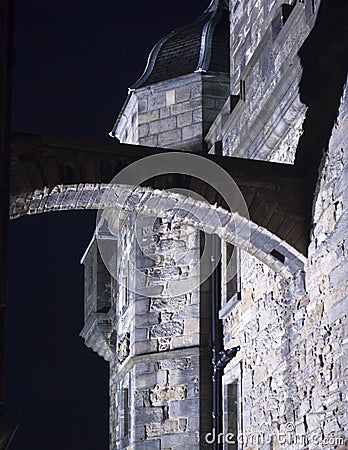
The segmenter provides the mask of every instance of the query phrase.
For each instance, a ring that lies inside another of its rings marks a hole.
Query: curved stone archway
[[[17,217],[24,206],[37,198],[31,193],[52,191],[55,197],[59,191],[58,185],[79,186],[79,191],[85,190],[85,186],[99,186],[108,183],[125,168],[146,157],[163,154],[171,154],[172,150],[111,142],[87,142],[79,139],[55,138],[24,133],[14,133],[12,140],[11,196],[12,200],[11,218]],[[306,174],[293,165],[213,155],[199,155],[223,168],[236,183],[244,198],[248,208],[251,220],[273,233],[306,256],[308,245],[306,237],[309,224],[305,221],[308,216],[307,206],[302,202]],[[149,181],[146,185],[153,188],[168,189],[168,178],[163,183],[159,180],[153,183]],[[193,186],[188,188],[198,193],[207,188],[195,177]],[[219,201],[213,191],[204,195],[211,204]],[[72,187],[64,194],[72,198],[77,195]],[[98,189],[95,188],[94,196],[98,196]],[[90,197],[86,196],[86,202],[90,202]]]
[[[14,197],[11,202],[10,215],[12,219],[28,214],[35,214],[54,211],[96,209],[112,207],[121,208],[127,212],[133,212],[141,214],[155,214],[159,216],[169,210],[174,211],[174,217],[179,218],[185,224],[210,234],[216,234],[222,239],[241,248],[265,264],[288,280],[292,279],[299,272],[304,270],[306,259],[303,255],[279,237],[262,227],[236,213],[231,213],[224,209],[177,193],[156,189],[114,184],[76,184],[74,185],[58,185],[52,189],[46,188],[29,193],[24,197]],[[218,222],[211,219],[217,216]],[[236,232],[237,228],[243,232]]]

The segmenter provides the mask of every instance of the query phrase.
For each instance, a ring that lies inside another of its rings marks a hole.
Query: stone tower
[[[190,24],[170,33],[158,42],[151,51],[145,71],[139,79],[129,90],[128,97],[111,132],[111,136],[116,136],[122,142],[199,152],[206,151],[204,136],[229,95],[230,76],[229,78],[229,20],[228,5],[225,0],[215,0],[199,18]]]
[[[189,447],[195,449],[211,446],[198,439],[212,430],[211,339],[210,281],[201,285],[194,281],[200,278],[200,233],[170,217],[148,218],[138,225],[133,214],[125,217],[122,230],[118,230],[118,241],[116,245],[118,282],[108,275],[94,238],[83,259],[86,272],[85,326],[81,334],[85,339],[87,345],[110,362],[110,409],[111,449],[127,448],[150,449]],[[129,89],[128,97],[110,134],[123,142],[203,153],[208,151],[204,137],[229,95],[229,17],[227,1],[214,0],[198,19],[161,39],[151,51],[145,71],[138,81]],[[149,274],[141,292],[132,289],[136,270]],[[189,291],[176,288],[178,283],[191,282],[195,287]],[[140,232],[141,238],[140,249],[136,237]]]
[[[128,97],[110,134],[124,143],[220,155],[238,161],[258,160],[259,168],[293,166],[302,187],[289,209],[276,207],[280,190],[276,185],[269,197],[261,197],[271,180],[264,180],[245,190],[253,224],[253,251],[237,250],[223,239],[215,244],[222,255],[221,263],[209,281],[183,293],[174,286],[199,277],[200,244],[198,231],[165,214],[138,222],[135,213],[122,211],[122,227],[116,230],[99,222],[96,237],[107,242],[111,250],[107,263],[113,265],[117,273],[116,281],[108,272],[100,255],[94,238],[83,259],[86,271],[85,324],[82,334],[87,345],[110,362],[110,449],[181,449],[186,448],[261,449],[344,448],[348,423],[346,407],[347,341],[347,171],[348,163],[345,145],[347,122],[347,90],[342,88],[347,74],[331,70],[333,60],[324,57],[333,51],[335,65],[343,67],[344,59],[337,44],[342,39],[341,0],[333,7],[328,0],[279,1],[235,0],[213,0],[205,12],[195,21],[161,39],[151,52],[143,75],[129,90]],[[134,289],[134,269],[145,275],[142,290]],[[215,347],[211,324],[222,332],[223,347]],[[308,231],[295,227],[294,221],[300,213],[308,223]],[[236,268],[237,276],[228,282],[228,261]],[[307,210],[297,210],[300,195],[306,199]],[[333,33],[325,44],[320,37],[328,28]],[[219,382],[212,382],[213,367],[219,374]],[[281,239],[277,248],[273,247],[272,238]],[[295,267],[290,276],[286,270],[295,261]],[[213,315],[211,305],[217,299],[217,310]],[[221,442],[217,443],[217,431],[222,433]],[[293,191],[289,180],[288,193]],[[268,256],[262,260],[261,251]]]

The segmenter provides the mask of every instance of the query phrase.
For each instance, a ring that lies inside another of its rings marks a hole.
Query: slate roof
[[[145,71],[139,79],[130,89],[135,89],[159,82],[196,72],[222,72],[229,73],[229,17],[228,4],[226,0],[212,0],[209,6],[205,11],[198,19],[176,31],[173,31],[159,41],[154,47],[150,53]]]

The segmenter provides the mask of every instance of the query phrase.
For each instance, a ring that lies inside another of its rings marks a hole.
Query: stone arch
[[[14,133],[12,137],[11,197],[15,200],[20,211],[28,193],[52,190],[57,186],[83,186],[107,184],[125,168],[146,157],[171,152],[163,149],[112,142],[86,142],[80,139],[60,138],[62,139],[23,133]],[[302,200],[305,187],[306,173],[291,165],[239,158],[210,155],[205,155],[204,158],[216,164],[226,171],[238,186],[246,202],[252,221],[268,230],[306,256],[308,248],[307,238],[309,223],[309,205]],[[168,179],[146,183],[153,188],[168,189]],[[195,177],[192,190],[196,192],[206,192],[206,186]],[[210,203],[221,202],[212,189],[204,195]],[[73,170],[66,171],[66,165]],[[69,195],[74,195],[69,189]]]
[[[40,189],[22,196],[18,195],[11,200],[10,209],[10,218],[14,219],[27,214],[35,214],[54,211],[95,209],[110,207],[121,208],[128,212],[162,215],[169,209],[175,211],[175,216],[181,219],[184,223],[209,234],[216,234],[222,239],[241,248],[283,276],[286,280],[291,280],[298,273],[304,270],[306,259],[303,255],[286,242],[263,227],[237,214],[233,214],[222,208],[179,194],[163,190],[125,185],[95,183],[91,184],[57,185],[53,189],[47,188]],[[236,234],[236,226],[249,231]],[[212,224],[212,217],[218,217],[218,224]],[[184,205],[184,209],[179,208]]]

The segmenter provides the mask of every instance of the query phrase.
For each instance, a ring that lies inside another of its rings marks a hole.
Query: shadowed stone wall
[[[342,98],[339,116],[330,141],[328,152],[323,161],[314,204],[313,217],[314,223],[304,279],[288,283],[251,256],[245,256],[241,269],[242,291],[242,300],[220,315],[224,319],[225,345],[229,347],[240,343],[242,349],[237,358],[226,367],[224,378],[225,386],[238,382],[243,386],[239,399],[243,414],[239,428],[248,437],[255,436],[269,438],[269,444],[255,448],[280,448],[285,436],[289,435],[286,427],[289,422],[298,442],[288,443],[286,448],[331,449],[346,449],[348,417],[347,412],[347,364],[348,346],[347,311],[348,275],[346,238],[348,230],[347,211],[347,161],[346,134],[348,116],[347,87]],[[225,397],[226,411],[229,398]]]
[[[309,2],[294,2],[290,5],[279,1],[249,1],[245,2],[232,2],[231,9],[231,93],[236,97],[232,105],[230,98],[225,106],[232,110],[229,116],[223,110],[217,118],[206,138],[209,148],[212,148],[217,140],[222,140],[223,155],[270,160],[289,163],[294,161],[295,153],[302,130],[302,125],[307,107],[301,102],[298,87],[302,73],[301,65],[297,53],[313,26],[316,17],[317,7],[313,9]]]
[[[347,233],[346,206],[347,173],[346,125],[347,119],[347,90],[344,91],[337,123],[332,131],[328,152],[322,163],[313,209],[313,225],[309,255],[304,277],[296,282],[288,283],[251,256],[245,256],[241,269],[242,292],[240,301],[224,308],[221,316],[224,320],[225,344],[228,348],[238,344],[243,348],[238,356],[225,370],[225,413],[229,410],[228,386],[239,385],[238,409],[241,416],[238,423],[238,432],[243,432],[249,441],[245,448],[308,448],[345,448],[347,436],[347,400],[346,396],[347,348],[347,254],[344,240]],[[245,101],[240,100],[229,118],[223,124],[223,112],[213,125],[208,136],[213,141],[218,133],[222,134],[224,153],[236,156],[263,158],[292,163],[302,129],[306,108],[299,100],[298,84],[302,73],[297,53],[312,24],[320,2],[300,4],[298,1],[270,48],[262,41],[271,37],[269,27],[255,52],[240,70],[240,77],[245,80]],[[267,68],[270,79],[259,77],[265,55],[270,59]],[[248,123],[262,131],[258,135],[244,138],[244,131],[249,129]],[[225,432],[231,429],[232,424],[225,421]],[[290,439],[284,447],[284,436]],[[259,88],[261,97],[256,93]],[[254,94],[248,97],[248,91]]]
[[[303,420],[307,421],[308,431],[321,433],[325,436],[347,436],[348,431],[347,396],[348,352],[348,259],[347,246],[348,224],[348,198],[347,194],[348,176],[347,132],[348,118],[348,90],[346,84],[340,107],[340,112],[330,140],[328,152],[323,160],[314,203],[313,216],[314,223],[309,253],[306,283],[308,292],[308,298],[303,308],[304,325],[302,331],[307,367],[301,371],[301,380],[304,384],[303,390],[306,394],[304,400],[306,407],[302,410]]]

